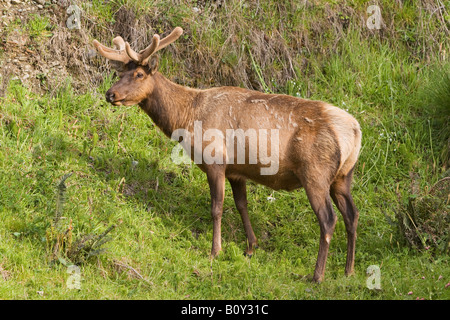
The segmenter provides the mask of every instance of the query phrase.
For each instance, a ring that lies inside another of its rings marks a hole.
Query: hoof
[[[323,277],[312,277],[312,282],[319,284],[323,282]]]
[[[355,274],[354,270],[349,270],[351,271],[346,271],[345,274],[346,277],[350,277],[355,275]]]
[[[246,256],[250,258],[251,258],[253,254],[253,250],[258,248],[258,245],[254,245],[251,250],[247,249],[244,253],[244,256]]]
[[[213,260],[219,256],[222,251],[221,248],[220,250],[213,252],[211,252],[210,256],[210,260]]]

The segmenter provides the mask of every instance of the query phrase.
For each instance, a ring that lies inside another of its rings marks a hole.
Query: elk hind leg
[[[337,217],[333,209],[329,193],[329,185],[325,184],[321,185],[313,180],[309,180],[309,182],[305,181],[303,185],[312,208],[318,219],[320,230],[320,235],[319,250],[313,278],[313,281],[319,282],[323,281],[330,242],[336,225]]]
[[[335,204],[343,216],[347,234],[347,257],[345,270],[345,274],[349,275],[353,274],[354,270],[355,247],[356,239],[356,233],[359,213],[355,205],[350,192],[351,187],[352,175],[353,169],[346,175],[342,175],[337,177],[331,186],[330,191],[331,196]]]

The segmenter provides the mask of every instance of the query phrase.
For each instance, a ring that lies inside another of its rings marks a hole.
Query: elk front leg
[[[251,257],[253,253],[253,249],[257,247],[257,240],[252,228],[250,220],[248,216],[247,204],[246,185],[245,180],[235,179],[228,179],[232,188],[235,204],[240,214],[243,223],[247,238],[247,245],[246,255]]]
[[[211,201],[211,213],[213,221],[213,237],[212,244],[211,257],[216,257],[221,250],[221,223],[223,208],[225,185],[225,175],[224,171],[221,166],[213,166],[207,172],[207,176],[210,189]]]

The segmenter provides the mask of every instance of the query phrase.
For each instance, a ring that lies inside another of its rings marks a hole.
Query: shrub
[[[413,248],[430,250],[435,253],[445,253],[449,251],[449,236],[450,216],[448,210],[450,206],[450,177],[449,176],[440,180],[431,188],[429,192],[424,192],[420,195],[414,194],[409,197],[407,207],[397,213],[398,229],[400,234],[406,241]]]
[[[90,233],[81,235],[78,239],[73,239],[73,228],[71,218],[68,227],[61,227],[60,222],[63,211],[63,205],[65,201],[65,193],[67,188],[65,184],[65,180],[70,177],[73,173],[68,173],[61,179],[57,187],[58,191],[57,196],[55,217],[54,216],[52,225],[46,230],[47,253],[49,254],[49,260],[52,262],[58,260],[66,265],[66,259],[76,265],[87,262],[90,257],[98,256],[107,250],[102,246],[112,239],[107,236],[115,227],[115,225],[111,225],[103,233],[99,234]]]

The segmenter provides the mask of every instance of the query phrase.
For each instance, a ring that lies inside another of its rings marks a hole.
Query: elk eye
[[[142,74],[144,73],[138,72],[136,75],[137,78],[143,78],[144,75]]]

